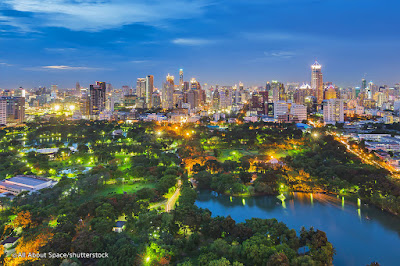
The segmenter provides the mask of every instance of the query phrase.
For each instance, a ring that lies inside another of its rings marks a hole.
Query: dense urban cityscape
[[[300,236],[276,220],[252,219],[240,224],[228,217],[211,218],[209,212],[194,205],[202,206],[202,201],[229,196],[228,204],[246,206],[246,201],[260,197],[275,199],[272,208],[286,209],[295,202],[317,202],[354,209],[353,216],[367,223],[379,208],[393,224],[400,211],[400,136],[399,131],[400,85],[377,85],[362,78],[359,87],[341,88],[323,80],[322,66],[316,61],[310,68],[311,84],[268,82],[262,87],[247,87],[243,84],[228,86],[202,84],[194,78],[186,82],[183,69],[179,70],[179,80],[176,85],[174,76],[168,74],[160,89],[155,87],[153,75],[137,79],[137,84],[114,88],[109,82],[96,82],[85,88],[77,82],[75,88],[60,88],[56,85],[31,89],[1,90],[1,175],[5,178],[0,183],[3,231],[3,262],[8,265],[37,262],[52,265],[78,263],[84,264],[101,263],[98,259],[109,260],[110,265],[165,265],[169,264],[192,265],[325,265],[332,265],[335,254],[339,254],[338,264],[347,263],[338,244],[332,245],[323,231],[301,228]],[[107,241],[116,241],[125,245],[123,256]],[[79,255],[79,252],[94,252],[98,255]],[[269,243],[263,251],[264,240]],[[363,256],[354,258],[360,263]]]
[[[190,266],[318,266],[399,265],[400,229],[400,101],[398,12],[400,5],[397,1],[347,0],[217,0],[86,0],[1,0],[0,5],[0,47],[3,52],[0,58],[0,265],[35,265],[74,266],[85,265],[152,266],[167,265]]]

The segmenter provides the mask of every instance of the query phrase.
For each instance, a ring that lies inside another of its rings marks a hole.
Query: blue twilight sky
[[[151,74],[155,76],[156,87],[160,87],[168,72],[178,77],[178,68],[184,68],[186,81],[195,76],[201,83],[228,85],[244,82],[245,86],[262,85],[269,80],[310,82],[310,65],[317,59],[323,66],[324,80],[333,82],[340,86],[358,85],[364,76],[378,84],[392,85],[400,80],[400,36],[399,1],[379,0],[0,0],[0,89],[22,86],[27,88],[57,84],[61,87],[74,87],[77,81],[85,87],[97,80],[110,82],[116,87],[135,84],[136,78]]]

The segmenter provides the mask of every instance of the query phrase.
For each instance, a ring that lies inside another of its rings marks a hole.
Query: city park
[[[109,251],[113,256],[103,265],[112,265],[116,263],[141,265],[166,265],[170,263],[185,265],[235,265],[286,262],[296,265],[304,263],[331,264],[334,250],[323,231],[302,229],[299,237],[294,230],[275,220],[252,219],[244,223],[237,223],[229,217],[212,218],[209,211],[197,208],[194,204],[197,196],[196,189],[208,189],[223,194],[239,197],[274,195],[284,198],[286,192],[327,193],[342,197],[349,197],[371,203],[394,214],[400,213],[400,190],[396,180],[388,179],[388,171],[364,163],[322,128],[305,131],[298,129],[295,124],[262,123],[242,123],[212,127],[205,123],[191,123],[175,124],[150,122],[126,123],[95,121],[59,121],[48,123],[29,123],[23,127],[0,130],[0,176],[5,179],[19,174],[43,176],[59,181],[55,187],[31,194],[24,192],[12,199],[1,197],[1,226],[2,238],[8,235],[17,236],[21,239],[15,250],[36,252],[57,251],[61,252],[80,251]],[[1,256],[6,264],[13,265],[27,261],[34,263],[35,258],[16,258]],[[124,232],[120,234],[112,232],[117,220],[126,222]],[[306,245],[310,250],[308,254],[299,254],[298,249]],[[40,262],[59,265],[60,261],[45,261]]]

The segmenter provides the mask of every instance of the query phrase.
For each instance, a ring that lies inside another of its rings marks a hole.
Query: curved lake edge
[[[334,261],[334,265],[366,265],[376,260],[383,265],[395,265],[398,261],[397,255],[400,244],[400,218],[371,205],[361,204],[360,208],[355,200],[337,198],[323,194],[313,196],[312,201],[309,194],[296,192],[285,199],[286,207],[281,206],[282,201],[275,196],[239,197],[228,196],[207,190],[199,190],[198,198],[195,204],[199,207],[210,210],[213,216],[231,216],[237,223],[253,218],[270,219],[274,218],[299,232],[302,227],[308,228],[312,226],[327,233],[328,240],[332,243],[337,251]]]
[[[356,200],[360,199],[364,202],[363,204],[367,203],[369,205],[373,206],[378,209],[385,212],[400,218],[400,213],[395,212],[390,209],[386,208],[382,208],[368,199],[358,196],[360,195],[352,194],[346,195],[342,195],[338,193],[330,192],[313,192],[297,190],[292,190],[282,193],[284,194],[289,193],[295,193],[314,194],[319,194],[326,195],[334,197],[344,197],[348,199],[351,199]],[[249,194],[242,194],[234,193],[230,194],[226,193],[220,193],[214,190],[210,189],[200,188],[202,189],[196,188],[196,191],[204,190],[205,191],[209,191],[217,193],[221,195],[233,197],[249,198],[254,197],[274,196],[278,196],[281,194],[277,193],[264,193],[260,192]]]

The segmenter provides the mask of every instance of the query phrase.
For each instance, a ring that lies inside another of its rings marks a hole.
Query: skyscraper
[[[76,82],[76,91],[75,91],[77,95],[79,95],[81,87],[80,88],[80,83],[78,82]]]
[[[175,106],[173,106],[174,102],[173,103],[174,84],[174,76],[172,76],[168,74],[166,78],[166,82],[164,83],[163,83],[162,102],[162,107],[165,109],[171,109]]]
[[[23,97],[1,97],[0,100],[1,101],[6,104],[6,124],[11,123],[15,123],[19,124],[24,122],[25,120],[25,98]]]
[[[146,78],[138,78],[137,81],[136,93],[138,97],[141,97],[145,98],[146,84]]]
[[[273,101],[274,103],[279,101],[280,97],[279,95],[280,89],[280,82],[273,80],[271,85],[272,95]]]
[[[146,88],[145,99],[146,105],[148,109],[152,108],[152,96],[154,89],[154,79],[153,75],[148,75],[146,78]]]
[[[80,111],[85,120],[86,119],[87,119],[90,114],[90,98],[88,90],[85,88],[81,88],[80,93],[81,96],[80,101]]]
[[[106,102],[105,109],[110,112],[112,113],[114,110],[114,98],[113,96],[114,90],[111,84],[109,83],[107,83],[106,86]]]
[[[324,90],[323,83],[323,77],[321,69],[322,69],[321,65],[316,61],[315,62],[311,67],[312,71],[311,80],[311,87],[315,92],[316,90],[317,103],[320,104],[321,104],[324,98],[323,94]]]
[[[332,99],[324,101],[323,111],[323,115],[325,124],[335,124],[336,122],[343,123],[344,123],[344,111],[343,100],[337,99]]]
[[[180,89],[182,89],[184,81],[183,78],[184,78],[183,75],[183,69],[180,69],[179,72],[179,83]]]
[[[0,126],[2,125],[6,125],[7,121],[6,121],[7,119],[7,115],[6,111],[7,101],[5,99],[1,99],[0,97]]]
[[[220,108],[220,95],[218,89],[216,89],[213,94],[212,101],[212,109],[216,111],[218,111]]]
[[[104,82],[96,82],[95,86],[94,84],[90,85],[89,96],[90,94],[90,115],[98,115],[105,109],[106,105],[106,83]]]

